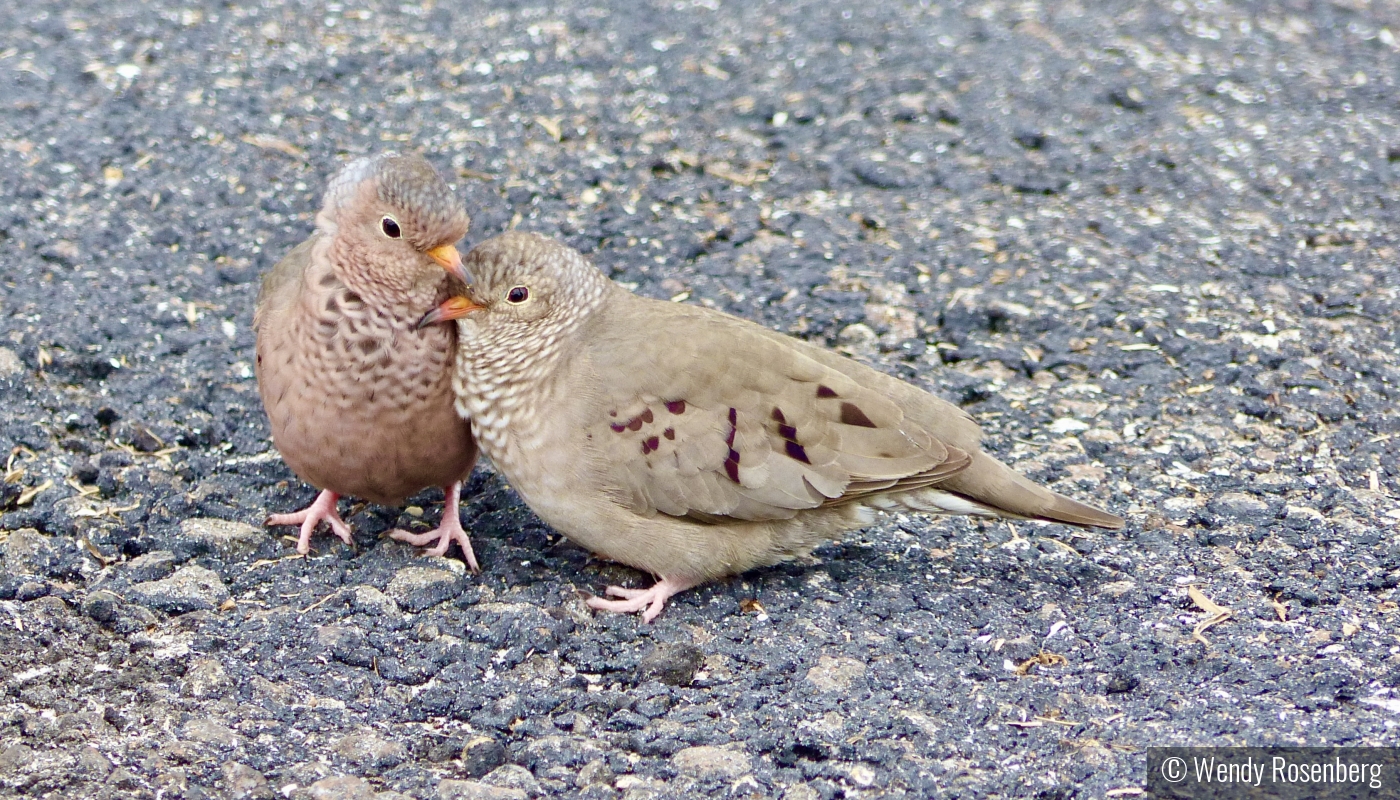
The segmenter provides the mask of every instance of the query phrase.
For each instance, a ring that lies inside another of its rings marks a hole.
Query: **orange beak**
[[[427,255],[442,266],[446,271],[466,284],[470,285],[470,280],[465,270],[462,259],[455,246],[448,244],[426,251]]]
[[[462,318],[475,311],[482,310],[484,307],[475,303],[465,296],[453,296],[431,310],[417,323],[416,328],[420,330],[428,326]]]

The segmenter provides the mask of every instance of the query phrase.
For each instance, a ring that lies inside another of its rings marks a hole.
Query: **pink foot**
[[[346,544],[353,544],[351,529],[339,516],[336,507],[339,495],[328,490],[323,490],[312,504],[302,511],[292,513],[270,515],[265,521],[264,525],[300,525],[300,534],[297,545],[297,553],[304,555],[310,551],[310,536],[319,523],[324,520],[328,523],[333,533],[340,537]]]
[[[641,611],[644,622],[650,623],[661,613],[667,600],[674,595],[697,585],[699,581],[684,579],[663,577],[649,589],[635,589],[613,586],[606,587],[605,593],[610,596],[624,598],[620,600],[607,600],[596,596],[588,598],[587,604],[591,609],[623,613],[629,613]]]
[[[426,552],[434,556],[443,556],[451,543],[455,541],[461,549],[468,565],[474,573],[480,572],[479,566],[467,534],[461,526],[459,510],[459,496],[461,483],[459,482],[444,488],[446,499],[441,523],[437,529],[423,534],[414,534],[407,531],[396,529],[389,533],[391,538],[416,546],[423,546],[436,541],[436,545]]]

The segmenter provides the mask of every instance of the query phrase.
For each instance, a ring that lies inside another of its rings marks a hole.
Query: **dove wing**
[[[300,294],[304,275],[311,262],[312,249],[319,235],[314,235],[293,249],[276,264],[264,274],[254,312],[254,329],[260,332],[270,319],[281,315],[295,303]]]
[[[969,453],[944,443],[908,419],[900,407],[850,371],[835,370],[757,325],[700,308],[681,306],[619,293],[595,328],[587,358],[595,376],[608,376],[606,386],[594,379],[585,423],[606,490],[638,514],[663,514],[706,522],[788,519],[804,509],[849,502],[872,493],[939,482],[967,467]]]

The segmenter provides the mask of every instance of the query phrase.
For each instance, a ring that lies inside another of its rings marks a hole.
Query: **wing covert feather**
[[[263,275],[255,308],[254,329],[259,331],[271,316],[278,316],[293,305],[300,294],[303,277],[311,261],[311,252],[318,235],[314,235],[293,249]]]
[[[595,375],[608,375],[610,385],[589,387],[596,400],[588,429],[607,488],[641,515],[662,514],[705,521],[788,519],[801,510],[850,501],[887,487],[928,485],[965,469],[969,455],[909,421],[899,405],[867,385],[879,385],[860,370],[837,370],[811,357],[805,348],[750,323],[696,309],[618,293],[597,328],[608,333],[593,338],[587,357]]]

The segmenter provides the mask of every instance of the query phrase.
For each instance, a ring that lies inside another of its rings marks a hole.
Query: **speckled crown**
[[[599,271],[574,249],[537,234],[515,231],[509,231],[475,246],[463,259],[475,288],[490,291],[517,282],[535,282],[568,294],[577,302],[591,299],[607,281]]]
[[[453,189],[425,159],[417,155],[403,155],[390,152],[359,158],[345,165],[329,182],[324,198],[324,208],[341,208],[365,180],[377,180],[377,195],[379,199],[399,212],[399,219],[405,238],[419,250],[426,250],[456,241],[466,234],[471,220]]]

